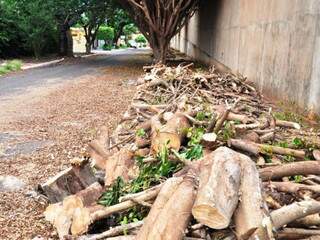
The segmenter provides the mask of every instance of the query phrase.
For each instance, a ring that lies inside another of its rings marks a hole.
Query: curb
[[[65,58],[61,58],[61,59],[51,61],[43,63],[36,64],[31,66],[23,66],[22,65],[21,70],[25,70],[37,68],[48,66],[59,63],[65,60]]]

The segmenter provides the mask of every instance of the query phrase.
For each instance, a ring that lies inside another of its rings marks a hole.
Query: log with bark
[[[105,179],[105,186],[111,186],[118,177],[121,177],[124,181],[128,181],[136,176],[137,172],[137,166],[135,166],[135,160],[133,159],[134,155],[131,151],[124,148],[117,152],[108,158],[105,165],[105,170],[106,174]]]
[[[49,179],[45,184],[39,185],[40,191],[44,193],[47,196],[51,203],[60,202],[66,197],[70,195],[75,194],[80,191],[88,187],[97,181],[91,168],[89,162],[85,162],[79,166],[73,166],[66,169],[60,172],[55,176]]]
[[[231,139],[228,141],[228,145],[240,150],[247,152],[248,152],[254,155],[258,155],[259,153],[270,154],[277,154],[291,156],[299,158],[304,158],[305,156],[305,151],[301,150],[298,150],[287,148],[276,146],[264,144],[259,144],[249,141],[242,140],[238,139]]]
[[[238,195],[240,183],[240,177],[241,173],[239,153],[225,147],[220,147],[206,157],[200,167],[199,188],[196,200],[192,210],[193,216],[201,223],[215,229],[223,229],[229,226],[233,213],[237,206],[239,197]]]
[[[81,219],[85,218],[88,212],[84,207],[89,206],[97,201],[97,200],[101,195],[103,190],[101,185],[98,183],[94,183],[85,189],[80,191],[74,195],[67,196],[62,202],[52,204],[48,206],[44,214],[47,221],[51,222],[56,228],[60,238],[62,238],[70,233],[70,227],[73,234],[80,234],[86,232],[87,229],[78,231],[78,229],[82,227],[83,221],[77,222],[73,219]]]
[[[183,113],[177,112],[165,125],[161,125],[158,119],[153,119],[152,123],[151,144],[151,148],[156,154],[164,148],[173,149],[178,151],[185,137],[186,137],[187,131],[190,125],[188,120]]]
[[[272,180],[281,179],[282,177],[298,175],[305,175],[312,174],[319,175],[320,173],[320,162],[318,161],[302,161],[300,162],[296,162],[292,163],[284,164],[280,166],[271,167],[267,167],[259,170],[260,176],[263,181],[268,180]]]
[[[278,229],[283,226],[298,219],[305,217],[309,215],[316,214],[320,212],[320,202],[313,200],[304,200],[304,201],[292,203],[292,204],[285,206],[270,213],[270,217],[272,221],[273,225],[275,229]]]
[[[251,159],[244,155],[238,155],[241,159],[241,177],[240,196],[240,200],[239,205],[235,213],[234,218],[236,226],[236,230],[237,236],[241,239],[247,239],[251,237],[259,239],[267,239],[270,231],[269,232],[270,227],[266,223],[266,228],[261,229],[261,231],[256,231],[260,226],[260,224],[267,215],[268,211],[262,195],[262,189],[261,182],[259,178],[259,174],[254,162]]]
[[[179,178],[172,180],[168,180],[169,182],[163,186],[158,197],[153,205],[144,225],[137,235],[137,240],[149,239],[160,240],[171,240],[182,239],[185,233],[185,230],[191,217],[191,211],[196,195],[197,182],[196,181],[196,170],[191,169],[183,179]]]
[[[88,148],[91,159],[94,166],[100,169],[105,169],[105,163],[110,154],[107,150],[110,146],[109,145],[109,133],[107,128],[106,127],[102,127],[99,134],[97,139],[93,141],[88,144]]]
[[[277,234],[277,239],[287,240],[294,239],[303,239],[311,237],[315,240],[320,239],[320,230],[318,229],[310,229],[292,228],[285,228]]]

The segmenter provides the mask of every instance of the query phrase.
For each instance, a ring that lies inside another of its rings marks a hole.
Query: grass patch
[[[3,75],[13,71],[17,71],[21,69],[22,63],[22,61],[18,60],[12,60],[5,63],[5,64],[0,66],[0,75]]]
[[[288,121],[296,122],[300,124],[303,122],[303,117],[302,117],[299,115],[293,112],[289,111],[286,111],[282,112],[274,112],[274,117],[279,120],[283,120]]]

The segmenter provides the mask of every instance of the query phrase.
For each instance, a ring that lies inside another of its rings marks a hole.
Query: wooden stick
[[[313,214],[319,213],[320,211],[320,202],[312,200],[304,200],[306,201],[296,202],[291,204],[283,207],[272,212],[271,211],[270,217],[272,220],[274,228],[278,229],[283,226],[293,221],[307,216]]]
[[[317,235],[317,238],[311,238],[315,240],[318,239],[320,239],[320,230],[318,229],[310,229],[292,228],[285,228],[279,232],[277,238],[278,239],[288,240],[293,239],[300,239],[314,236],[316,237]]]
[[[310,191],[316,193],[320,193],[320,185],[308,185],[290,182],[267,182],[269,183],[264,183],[265,186],[269,186],[272,188],[276,188],[278,191],[291,193],[296,194],[302,191]]]
[[[265,134],[261,136],[260,137],[260,142],[263,143],[270,141],[274,139],[274,134],[275,136],[274,132],[270,132]]]
[[[254,155],[258,155],[260,153],[266,153],[271,154],[273,153],[283,155],[287,155],[299,158],[304,158],[306,153],[302,150],[297,150],[275,146],[264,144],[257,144],[253,142],[236,139],[229,139],[228,144],[230,146],[232,146],[236,148],[250,153]]]
[[[156,113],[156,114],[160,112],[162,110],[159,110],[167,107],[167,105],[155,105],[139,104],[135,103],[130,106],[133,108],[135,108],[141,110],[148,110],[148,111]]]
[[[158,191],[162,188],[163,184],[163,183],[160,184],[155,186],[138,193],[128,194],[119,198],[119,201],[120,203],[126,201],[131,200],[135,198],[140,197],[150,192]]]
[[[302,129],[301,128],[300,124],[296,123],[297,122],[292,122],[281,120],[276,119],[276,126],[285,127],[294,128],[300,130],[298,129]]]
[[[102,233],[98,234],[89,235],[85,236],[82,236],[77,239],[82,240],[95,240],[108,238],[109,240],[109,237],[114,237],[120,235],[121,235],[125,232],[123,231],[128,231],[139,228],[140,227],[143,225],[143,221],[137,221],[139,222],[135,222],[119,226],[112,228]]]
[[[258,122],[259,123],[243,124],[239,124],[235,125],[235,129],[238,130],[247,130],[259,128],[263,127],[266,124],[262,123]]]
[[[305,175],[312,174],[319,175],[320,173],[320,162],[318,161],[302,161],[300,162],[296,162],[292,163],[284,164],[280,166],[271,167],[267,167],[259,170],[259,172],[260,176],[263,181],[270,180],[281,179],[282,177],[298,175]]]
[[[128,200],[115,205],[103,208],[101,208],[94,212],[90,214],[91,222],[93,222],[107,217],[115,213],[123,211],[136,205],[138,204],[134,201]],[[142,193],[138,196],[136,198],[137,200],[144,201],[148,201],[154,199],[158,194],[160,190],[159,188],[156,188],[151,191],[147,191],[142,194]]]
[[[309,215],[303,218],[298,219],[289,224],[289,226],[294,227],[310,227],[315,226],[319,227],[320,225],[320,217],[319,213],[317,213],[315,214]]]
[[[249,122],[250,121],[249,117],[245,115],[239,114],[233,112],[229,112],[228,117],[227,115],[227,120],[232,121],[239,121],[245,124]],[[213,106],[214,110],[220,114],[224,114],[222,113],[226,110],[224,106],[220,105],[218,106]]]
[[[213,131],[217,134],[220,130],[223,125],[223,124],[228,117],[229,113],[230,113],[232,108],[230,107],[232,106],[228,106],[225,111],[221,114],[217,121]]]

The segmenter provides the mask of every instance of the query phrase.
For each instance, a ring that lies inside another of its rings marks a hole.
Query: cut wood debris
[[[45,213],[46,219],[52,223],[61,237],[80,237],[80,239],[104,239],[108,237],[143,240],[216,239],[299,239],[320,236],[320,191],[319,134],[305,129],[302,124],[283,119],[278,119],[272,110],[273,106],[262,99],[259,93],[242,76],[219,72],[213,67],[208,70],[194,68],[193,64],[174,66],[157,65],[145,67],[146,74],[138,83],[137,93],[115,131],[110,135],[106,129],[102,129],[100,136],[88,145],[88,155],[76,166],[64,171],[41,186],[51,203]],[[93,174],[103,171],[105,178],[94,179]],[[86,170],[88,166],[88,160],[93,172]]]

